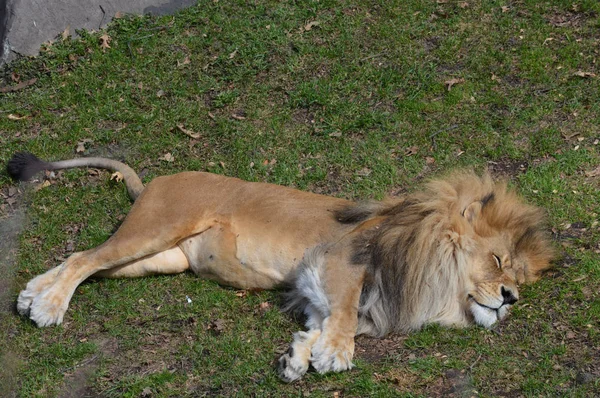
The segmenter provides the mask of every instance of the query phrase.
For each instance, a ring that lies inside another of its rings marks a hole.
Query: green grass
[[[560,258],[545,279],[521,291],[523,300],[493,332],[476,327],[461,330],[429,327],[420,332],[381,340],[358,339],[356,369],[343,374],[309,374],[299,383],[284,385],[276,377],[275,362],[302,323],[279,310],[280,293],[262,292],[241,297],[233,290],[187,275],[129,280],[95,280],[78,287],[62,326],[38,329],[12,311],[16,296],[30,278],[60,263],[69,253],[99,245],[111,235],[131,206],[123,185],[109,180],[109,173],[75,170],[58,173],[52,184],[36,191],[28,184],[16,185],[0,173],[0,254],[3,277],[0,319],[0,389],[18,396],[98,395],[103,396],[333,396],[425,396],[448,395],[591,396],[600,394],[600,225],[599,178],[586,175],[600,164],[600,76],[581,78],[575,72],[599,73],[600,7],[596,1],[408,1],[327,1],[277,2],[208,1],[174,15],[159,18],[131,16],[114,21],[105,32],[80,34],[81,38],[47,45],[39,57],[17,60],[2,71],[0,86],[38,77],[33,87],[0,96],[0,161],[6,162],[13,152],[27,150],[49,160],[75,157],[78,143],[85,141],[85,155],[123,159],[149,180],[154,177],[186,170],[203,170],[353,199],[385,196],[414,189],[423,179],[457,167],[487,168],[511,181],[530,202],[546,208]],[[106,32],[111,38],[110,49],[101,50],[99,36]],[[201,134],[197,140],[182,134],[177,125]],[[446,80],[465,79],[447,91]],[[168,152],[175,156],[173,163],[158,159]],[[263,302],[272,304],[265,312],[259,308]]]

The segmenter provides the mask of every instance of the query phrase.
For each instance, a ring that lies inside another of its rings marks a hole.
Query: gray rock
[[[117,12],[128,14],[147,14],[158,15],[171,14],[178,10],[195,4],[197,0],[0,0],[0,65],[10,61],[18,55],[32,56],[37,55],[41,44],[54,39],[68,27],[72,35],[78,29],[99,30],[108,24]]]

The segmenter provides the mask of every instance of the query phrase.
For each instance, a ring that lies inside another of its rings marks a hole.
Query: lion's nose
[[[501,288],[501,293],[503,297],[503,304],[506,304],[511,305],[517,302],[518,300],[517,298],[511,289],[503,286]]]

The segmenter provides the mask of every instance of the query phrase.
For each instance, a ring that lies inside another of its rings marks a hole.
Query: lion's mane
[[[515,252],[527,258],[527,265],[523,271],[526,282],[536,280],[541,269],[547,265],[553,254],[544,230],[544,213],[538,208],[524,204],[505,183],[495,183],[489,175],[479,176],[472,172],[462,172],[428,183],[424,190],[399,198],[358,203],[339,210],[334,214],[340,223],[359,225],[363,221],[380,218],[380,222],[358,234],[353,243],[352,266],[366,266],[367,272],[360,299],[358,334],[366,334],[379,337],[392,332],[405,332],[421,328],[424,324],[460,325],[469,323],[468,314],[457,299],[463,292],[466,281],[469,258],[476,249],[474,238],[478,235],[483,237],[502,232],[510,234]],[[292,306],[310,315],[311,289],[294,289]],[[476,201],[481,201],[481,215],[473,224],[466,221],[462,213],[467,206]],[[320,261],[306,261],[299,275],[319,267]]]

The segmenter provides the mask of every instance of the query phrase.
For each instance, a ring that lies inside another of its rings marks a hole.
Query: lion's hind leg
[[[179,247],[174,247],[170,249],[143,257],[137,260],[127,262],[121,258],[117,258],[111,261],[103,255],[104,250],[118,255],[118,250],[112,251],[109,245],[86,251],[75,253],[69,257],[65,263],[33,279],[19,295],[17,307],[20,314],[27,315],[40,327],[61,323],[75,289],[80,283],[92,274],[105,277],[137,277],[158,274],[170,274],[182,272],[189,268],[188,260]]]
[[[97,272],[94,276],[114,278],[139,277],[158,274],[173,274],[183,272],[190,268],[185,253],[177,246],[175,247],[111,269],[104,270]],[[20,292],[17,301],[17,309],[20,314],[24,316],[29,315],[31,305],[34,299],[43,291],[52,286],[59,273],[65,265],[65,262],[43,274],[39,275],[27,283],[26,288]]]
[[[117,267],[96,272],[93,276],[105,278],[132,278],[153,275],[162,275],[182,273],[190,268],[188,260],[186,256],[178,245],[172,248]]]

